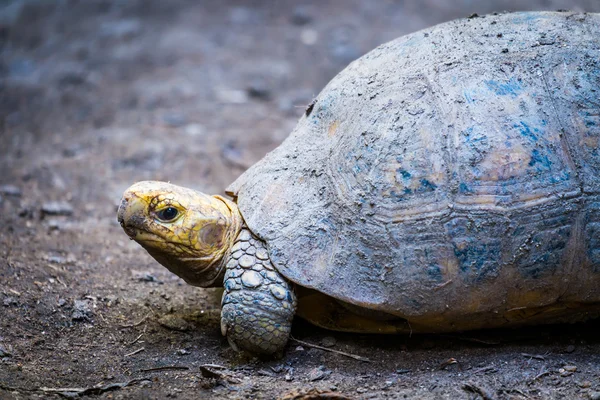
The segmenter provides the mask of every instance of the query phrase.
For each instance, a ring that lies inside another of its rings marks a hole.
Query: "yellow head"
[[[223,258],[232,245],[241,228],[242,219],[236,205],[232,202],[220,196],[209,196],[193,190],[163,182],[151,181],[143,181],[133,185],[125,191],[118,212],[118,220],[129,237],[137,242],[149,252],[157,261],[192,285],[206,287],[221,285],[225,265]]]

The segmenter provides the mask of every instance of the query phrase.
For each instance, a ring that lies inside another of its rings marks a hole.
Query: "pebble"
[[[578,385],[581,388],[590,388],[592,384],[591,383],[590,381],[581,381],[583,382],[579,382]]]
[[[41,210],[43,215],[65,216],[69,216],[73,214],[73,207],[69,203],[57,201],[58,202],[47,202],[42,205]]]
[[[6,307],[13,305],[18,305],[18,304],[17,300],[13,297],[8,296],[10,297],[5,297],[3,301],[3,305]]]
[[[10,357],[12,354],[8,351],[6,347],[4,347],[1,343],[0,346],[0,358],[6,357]]]
[[[308,378],[311,382],[324,379],[326,377],[330,374],[331,374],[331,371],[329,371],[325,370],[324,366],[318,366],[320,367],[313,368],[308,374]]]
[[[575,372],[577,371],[577,367],[572,365],[567,365],[562,368],[559,369],[559,372],[562,377],[566,377],[570,376]]]
[[[249,97],[257,99],[266,101],[271,98],[271,91],[268,86],[264,79],[253,79],[247,88],[247,93]]]
[[[569,353],[573,353],[575,350],[576,349],[574,345],[569,345],[568,347],[567,345],[566,352]]]
[[[600,400],[600,392],[593,392],[591,393],[590,394],[590,400]]]
[[[184,349],[180,349],[178,350],[177,350],[176,354],[182,356],[182,355],[186,355],[190,354],[190,352]]]
[[[162,326],[169,329],[179,331],[186,331],[190,329],[190,326],[187,321],[175,315],[171,314],[166,314],[159,318],[157,322]]]
[[[59,298],[57,302],[57,304],[59,307],[63,307],[67,302],[64,298]]]
[[[4,185],[0,185],[0,194],[2,194],[8,196],[21,196],[22,194],[21,189],[14,185],[8,184]]]
[[[311,23],[313,18],[310,11],[311,11],[309,7],[305,5],[298,5],[293,9],[291,19],[292,24],[300,26],[305,25]]]
[[[141,33],[142,27],[141,22],[136,19],[120,19],[120,20],[104,22],[100,25],[99,35],[108,38],[123,40],[128,40],[133,38],[137,36]]]
[[[311,46],[317,43],[319,37],[317,31],[313,29],[305,29],[301,31],[300,38],[302,42],[302,43],[308,46]]]
[[[187,125],[184,129],[184,131],[187,135],[194,136],[199,136],[203,135],[206,131],[206,130],[203,125],[201,125],[196,123],[195,123]]]
[[[321,345],[325,347],[332,347],[336,345],[336,340],[335,338],[330,336],[325,336],[321,341]]]
[[[221,103],[230,104],[243,104],[248,101],[248,97],[247,92],[240,90],[230,90],[224,89],[226,90],[220,90],[216,92],[216,96],[217,100]]]
[[[178,114],[165,114],[167,115],[163,115],[162,119],[165,124],[170,127],[177,128],[181,127],[187,124],[187,119],[184,115]]]
[[[73,311],[71,316],[72,320],[77,321],[89,321],[94,314],[91,308],[90,300],[74,300],[74,306]]]

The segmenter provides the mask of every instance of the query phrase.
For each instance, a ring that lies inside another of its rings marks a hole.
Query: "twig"
[[[162,367],[158,367],[143,369],[139,370],[139,372],[151,372],[167,370],[189,370],[189,367],[185,366],[160,366]]]
[[[94,395],[99,395],[109,391],[117,390],[126,387],[144,380],[148,380],[151,378],[137,378],[139,379],[134,379],[127,382],[117,383],[113,383],[106,385],[98,387],[97,386],[86,388],[50,388],[42,387],[37,390],[47,393],[53,393],[69,398],[73,398],[73,395],[79,396]]]
[[[516,393],[526,398],[530,398],[529,396],[522,391],[518,389],[513,388],[513,389],[504,390],[503,392],[506,393]]]
[[[548,370],[547,370],[543,367],[541,372],[533,378],[530,382],[531,383],[535,382],[537,380],[542,377],[550,374],[552,372]]]
[[[228,369],[227,367],[216,364],[204,364],[200,366],[203,367],[208,368],[221,369]]]
[[[127,344],[127,346],[130,346],[136,343],[144,334],[144,332],[143,332],[137,336],[133,341]]]
[[[447,366],[457,364],[459,367],[460,370],[460,365],[458,361],[454,358],[451,358],[440,364],[439,369],[442,370],[446,368]]]
[[[480,395],[481,396],[483,400],[495,400],[496,398],[488,391],[479,387],[472,383],[467,383],[462,386],[462,389],[468,392],[469,392]]]
[[[367,362],[371,362],[371,360],[365,357],[360,356],[345,352],[313,344],[296,339],[292,337],[290,337],[290,339],[303,345],[314,348],[338,354],[355,359],[360,361]]]
[[[526,353],[524,353],[520,354],[524,357],[533,359],[545,361],[545,357],[541,355],[530,354]]]
[[[145,350],[145,348],[143,347],[139,349],[125,355],[123,356],[126,357],[132,356],[141,352]]]
[[[489,345],[497,345],[501,343],[502,342],[481,339],[470,337],[455,335],[438,335],[441,337],[453,339],[456,339],[464,341],[477,343]]]
[[[474,371],[473,370],[473,374],[484,373],[490,372],[491,373],[499,371],[493,366],[489,365],[478,369]]]
[[[125,325],[120,325],[120,328],[129,328],[136,327],[140,325],[144,322],[149,318],[151,314],[148,314],[139,321],[133,324]]]

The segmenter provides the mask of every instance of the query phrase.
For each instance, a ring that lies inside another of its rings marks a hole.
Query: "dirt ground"
[[[0,11],[0,399],[58,398],[147,399],[250,398],[274,399],[320,389],[322,398],[527,399],[600,398],[600,355],[599,322],[521,330],[477,332],[446,336],[387,337],[333,333],[296,320],[292,339],[282,360],[262,361],[237,356],[220,335],[218,292],[189,287],[150,258],[137,244],[128,240],[116,221],[116,208],[122,191],[135,181],[147,179],[167,180],[210,193],[219,193],[244,170],[284,140],[313,96],[348,63],[380,43],[433,24],[474,13],[526,9],[600,11],[598,0],[382,1],[187,1],[177,0],[31,1],[3,0]],[[341,352],[362,357],[369,361],[349,357]],[[324,347],[320,350],[299,341]]]

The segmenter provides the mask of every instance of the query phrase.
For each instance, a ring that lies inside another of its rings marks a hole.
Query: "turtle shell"
[[[564,308],[600,302],[600,20],[600,14],[588,14],[540,12],[491,15],[446,23],[387,42],[354,62],[334,78],[307,109],[294,131],[284,142],[236,180],[227,190],[235,197],[248,227],[267,243],[273,263],[290,280],[346,302],[438,326],[480,313],[500,315],[503,320],[520,319],[524,309]],[[490,323],[473,321],[472,328]]]

